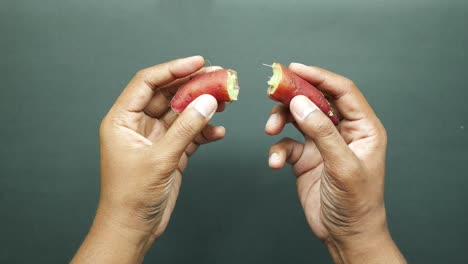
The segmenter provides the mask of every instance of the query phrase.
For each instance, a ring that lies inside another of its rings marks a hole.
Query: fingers
[[[266,124],[265,128],[265,132],[269,135],[277,135],[282,131],[286,124],[293,121],[293,119],[288,107],[282,104],[277,104],[279,105],[274,106],[272,110],[271,114]]]
[[[301,77],[317,87],[320,90],[329,95],[332,99],[343,118],[352,121],[375,116],[370,106],[365,98],[352,81],[342,76],[318,67],[311,66],[307,66],[297,63],[292,63],[289,68]]]
[[[291,101],[290,108],[292,113],[298,125],[305,135],[313,140],[317,147],[326,165],[334,168],[348,164],[350,161],[354,161],[355,157],[334,125],[328,117],[320,111],[318,110],[317,106],[310,101],[306,96],[297,96]]]
[[[301,143],[290,138],[284,138],[270,148],[269,162],[269,166],[274,169],[279,169],[284,167],[286,161],[291,164],[295,164],[298,161],[302,154],[304,150],[304,145]]]
[[[205,127],[214,114],[217,108],[217,101],[212,95],[201,95],[190,104],[178,117],[171,126],[161,141],[167,146],[166,152],[169,156],[173,155],[179,157],[182,155],[189,145]]]
[[[176,93],[180,86],[184,85],[185,84],[189,81],[200,75],[218,70],[223,69],[222,67],[218,66],[210,66],[208,67],[204,67],[192,74],[183,78],[180,78],[170,83],[165,85],[160,88],[161,91],[167,91],[170,93],[167,93],[173,96]]]
[[[195,139],[187,148],[185,152],[187,156],[191,156],[198,148],[201,145],[217,141],[224,138],[226,133],[225,128],[221,126],[217,126],[207,125],[202,131]]]
[[[160,119],[168,128],[172,125],[179,115],[174,111],[170,110],[171,111],[167,111]]]
[[[199,56],[195,56],[187,58],[174,60],[139,71],[119,97],[116,102],[115,106],[116,108],[130,112],[139,112],[144,110],[152,98],[155,91],[161,87],[177,79],[186,77],[201,69],[205,63],[203,57]]]
[[[215,71],[223,68],[215,65],[211,67],[205,67],[194,73],[189,76],[176,80],[168,84],[161,87],[155,91],[152,98],[145,108],[144,112],[149,116],[155,118],[159,118],[163,114],[169,109],[170,102],[172,98],[179,89],[181,87],[189,81],[198,76],[205,73]]]
[[[288,106],[286,106],[282,104],[277,104],[279,105],[274,106],[271,113],[270,117],[267,122],[265,128],[265,132],[269,135],[278,135],[284,128],[287,123],[291,123],[298,129],[301,134],[303,134],[303,133],[300,129],[295,122],[295,121],[289,110]]]
[[[176,112],[172,111],[168,111],[159,119],[168,127],[170,127],[176,119],[177,119],[178,115]],[[216,112],[220,112],[224,111],[226,104],[223,102],[222,102],[218,104],[218,106]]]

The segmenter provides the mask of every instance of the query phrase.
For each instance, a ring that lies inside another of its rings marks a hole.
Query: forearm
[[[376,263],[383,264],[404,264],[407,262],[401,253],[388,232],[385,233],[372,239],[360,238],[351,243],[344,244],[333,241],[327,241],[326,245],[335,264],[363,263],[370,264]]]
[[[97,213],[96,217],[90,230],[85,240],[71,262],[72,264],[103,263],[142,263],[144,256],[150,245],[149,241],[143,238],[137,234],[125,229],[118,225],[115,221],[111,221],[109,217],[101,213]]]

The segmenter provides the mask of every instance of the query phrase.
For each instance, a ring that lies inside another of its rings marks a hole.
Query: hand
[[[180,86],[196,75],[218,69],[219,67],[202,68],[205,60],[198,56],[168,62],[142,70],[136,74],[102,121],[100,129],[101,153],[101,195],[96,217],[88,237],[77,255],[76,260],[81,256],[93,255],[93,261],[106,262],[89,252],[98,251],[94,248],[100,245],[99,241],[105,244],[121,242],[123,253],[129,252],[128,262],[139,262],[148,248],[165,230],[176,202],[183,172],[187,164],[188,158],[195,152],[199,145],[215,141],[224,137],[225,131],[223,127],[206,125],[216,110],[223,111],[224,104],[217,105],[216,99],[210,95],[202,95],[192,102],[179,117],[169,106],[170,100]],[[114,252],[107,261],[112,262],[117,259],[120,263],[124,262],[118,251],[118,245],[108,250]],[[107,235],[107,240],[99,239]],[[102,250],[97,255],[102,255]]]
[[[297,96],[292,100],[289,108],[283,105],[274,106],[265,131],[271,135],[278,135],[287,123],[292,122],[304,134],[305,142],[301,143],[289,138],[282,139],[270,149],[269,166],[275,169],[282,168],[286,162],[290,163],[297,178],[298,194],[308,222],[312,230],[327,246],[335,263],[404,263],[404,259],[391,239],[387,226],[384,202],[384,184],[386,145],[387,141],[385,129],[361,93],[352,81],[326,70],[294,63],[290,65],[290,69],[328,95],[342,118],[337,128],[307,97]]]

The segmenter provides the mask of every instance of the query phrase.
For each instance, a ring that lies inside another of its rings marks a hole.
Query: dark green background
[[[267,167],[268,147],[282,136],[268,137],[262,132],[270,109],[274,104],[265,97],[266,81],[271,72],[260,64],[278,60],[286,64],[295,61],[325,67],[353,79],[362,90],[386,126],[389,136],[388,162],[386,184],[386,203],[391,231],[400,248],[412,263],[465,263],[468,240],[468,192],[468,84],[468,2],[464,0],[358,0],[298,0],[294,1],[222,0],[201,1],[157,0],[128,1],[118,0],[2,0],[0,4],[0,202],[0,263],[63,263],[70,260],[89,228],[97,202],[99,186],[98,127],[101,119],[134,73],[139,69],[179,57],[202,54],[214,64],[237,69],[241,79],[241,100],[214,119],[227,128],[226,140],[202,148],[191,160],[185,175],[178,203],[168,230],[147,255],[146,263],[324,263],[331,262],[325,249],[308,228],[297,198],[294,178],[289,168],[274,172]],[[283,134],[299,139],[299,134],[289,127]]]

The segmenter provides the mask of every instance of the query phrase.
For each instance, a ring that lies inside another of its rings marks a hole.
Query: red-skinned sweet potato
[[[216,98],[217,102],[231,102],[237,100],[239,88],[237,73],[233,70],[227,69],[223,69],[211,72],[200,75],[189,81],[184,86],[180,88],[171,101],[171,107],[176,113],[180,113],[194,100],[199,96],[203,94],[209,94]]]
[[[276,61],[272,66],[274,74],[268,82],[269,86],[267,93],[270,98],[276,101],[278,101],[288,106],[293,98],[298,95],[303,95],[307,97],[323,112],[328,116],[336,126],[339,122],[339,118],[334,112],[325,96],[314,86],[297,75],[281,64]]]

